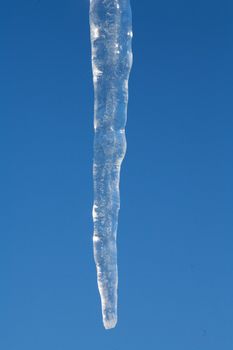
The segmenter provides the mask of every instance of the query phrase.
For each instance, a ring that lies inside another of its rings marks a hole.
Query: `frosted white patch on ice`
[[[99,68],[98,70],[98,67],[93,63],[92,67],[93,75],[93,79],[94,83],[96,83],[98,79],[103,73]]]
[[[93,238],[94,243],[95,242],[99,242],[100,240],[100,238],[99,237],[94,235]]]
[[[94,204],[93,206],[92,215],[94,222],[97,218],[97,211],[96,211],[98,208],[98,206]]]
[[[96,40],[99,36],[99,28],[92,23],[91,22],[90,28],[91,32],[91,36],[93,40]]]
[[[125,90],[128,90],[128,79],[125,79],[124,82],[124,86]]]

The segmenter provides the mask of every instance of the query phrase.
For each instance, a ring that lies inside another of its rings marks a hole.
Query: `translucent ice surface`
[[[116,243],[118,219],[118,214],[120,206],[119,184],[121,164],[126,151],[125,127],[127,116],[128,90],[128,82],[132,61],[132,52],[131,48],[132,30],[130,0],[90,0],[90,24],[92,51],[92,64],[95,101],[94,102],[94,127],[95,131],[93,175],[94,179],[94,201],[93,210],[94,232],[93,238],[94,250],[94,255],[97,271],[97,279],[102,305],[103,322],[106,329],[115,327],[117,320],[117,294],[118,282],[117,259],[117,247]]]

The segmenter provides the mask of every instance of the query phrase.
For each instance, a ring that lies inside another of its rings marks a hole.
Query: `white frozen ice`
[[[128,82],[132,61],[131,41],[133,36],[131,15],[130,0],[90,0],[90,29],[92,52],[92,62],[94,93],[94,130],[95,128],[93,173],[94,181],[94,200],[93,211],[94,233],[93,237],[94,255],[97,271],[97,281],[101,298],[103,321],[106,330],[115,327],[117,320],[117,296],[118,280],[116,239],[117,235],[118,215],[120,204],[119,185],[121,164],[126,151],[125,127],[127,116],[128,90]]]

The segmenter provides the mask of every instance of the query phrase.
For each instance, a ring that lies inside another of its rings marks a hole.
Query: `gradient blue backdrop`
[[[132,1],[134,24],[134,64],[130,82],[130,99],[127,129],[128,151],[122,169],[121,192],[122,201],[118,236],[119,258],[119,323],[115,330],[106,332],[102,326],[99,296],[97,290],[95,269],[92,252],[92,180],[93,96],[90,57],[88,10],[88,0],[1,0],[0,7],[0,349],[5,350],[89,350],[93,349],[134,350],[233,350],[233,164],[232,160],[233,146],[232,133],[233,129],[233,5],[231,0],[215,1],[201,0],[181,1]]]

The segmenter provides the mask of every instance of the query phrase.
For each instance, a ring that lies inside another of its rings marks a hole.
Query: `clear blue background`
[[[105,331],[102,326],[99,297],[96,284],[96,275],[92,252],[92,181],[93,93],[91,71],[88,14],[88,0],[2,0],[0,4],[0,349],[5,350],[84,350],[99,349],[124,350],[128,349],[191,350],[233,350],[233,342],[233,150],[233,1],[180,1],[132,1],[134,24],[134,64],[130,81],[130,99],[127,129],[128,151],[123,165],[121,183],[121,206],[118,241],[119,255],[119,323],[114,331]]]

